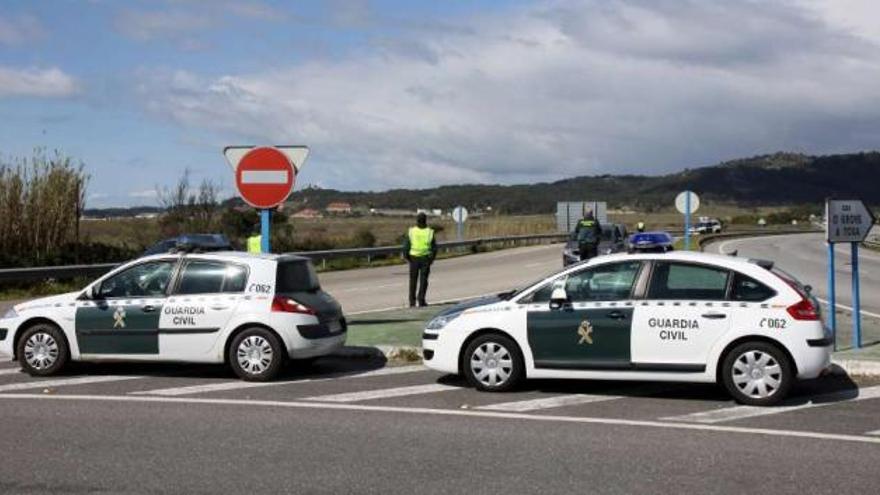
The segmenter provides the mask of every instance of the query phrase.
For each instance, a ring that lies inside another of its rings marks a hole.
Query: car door
[[[194,258],[183,261],[177,281],[166,304],[163,309],[160,321],[159,349],[162,359],[205,360],[219,337],[234,314],[246,286],[248,271],[246,266],[222,261]]]
[[[642,266],[640,261],[631,260],[588,267],[559,280],[536,292],[527,310],[527,336],[535,367],[549,369],[627,369],[630,365],[630,328],[633,311],[632,290]],[[550,304],[550,298],[554,285],[565,289],[569,302],[558,307]]]
[[[75,318],[75,330],[78,347],[81,354],[104,356],[113,355],[128,355],[157,356],[159,349],[159,319],[177,263],[175,258],[143,262],[125,269],[103,280],[95,289],[93,299],[78,300]]]
[[[636,368],[676,371],[699,371],[704,369],[708,353],[714,342],[729,330],[733,310],[727,296],[731,276],[729,271],[723,268],[704,264],[676,261],[653,260],[646,299],[637,305],[633,322],[632,358]]]

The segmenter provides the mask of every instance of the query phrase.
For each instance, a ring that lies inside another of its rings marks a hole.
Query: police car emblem
[[[113,314],[114,322],[113,328],[125,328],[125,319],[126,315],[125,311],[122,307],[118,307]]]
[[[578,344],[593,344],[592,334],[593,330],[592,326],[588,320],[584,320],[580,325],[577,331],[577,333],[580,337]]]

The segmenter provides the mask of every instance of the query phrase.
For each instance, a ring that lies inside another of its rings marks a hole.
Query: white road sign
[[[826,241],[831,242],[861,242],[866,238],[875,221],[873,214],[861,200],[838,200],[828,199],[826,203]]]
[[[468,214],[468,210],[462,206],[458,206],[453,209],[452,216],[454,221],[459,224],[463,223],[467,220]]]
[[[675,203],[676,209],[683,214],[692,214],[698,210],[700,203],[699,198],[696,194],[690,191],[683,191],[676,196]],[[687,203],[687,197],[688,193],[690,196],[690,212],[686,211]]]

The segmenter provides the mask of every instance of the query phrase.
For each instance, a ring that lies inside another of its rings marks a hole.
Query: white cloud
[[[117,31],[126,36],[142,41],[147,41],[159,38],[160,39],[170,35],[175,36],[179,35],[186,36],[196,31],[200,31],[214,25],[216,20],[211,16],[196,11],[180,10],[169,10],[147,11],[125,10],[116,18],[115,25]]]
[[[146,199],[153,199],[158,197],[158,191],[155,189],[145,189],[147,190],[130,191],[127,195],[131,198]]]
[[[37,97],[67,97],[76,93],[80,89],[76,79],[57,68],[38,69],[34,68],[26,68],[22,69],[0,66],[0,97],[30,96]]]
[[[39,40],[45,37],[46,31],[41,22],[36,18],[29,15],[7,16],[0,15],[0,44],[9,45],[20,45],[25,43]]]
[[[188,127],[214,131],[246,142],[309,143],[313,153],[302,180],[349,188],[374,188],[461,182],[510,182],[552,179],[570,175],[613,172],[659,172],[782,149],[811,152],[835,152],[877,147],[880,137],[880,51],[876,40],[822,10],[813,2],[786,3],[681,1],[581,2],[563,0],[469,21],[461,30],[434,31],[402,40],[383,40],[344,59],[318,60],[269,72],[208,78],[182,71],[142,73],[138,90],[150,111]]]
[[[203,3],[182,1],[172,2],[165,6],[148,10],[125,9],[115,17],[115,29],[125,36],[140,41],[150,41],[170,38],[183,43],[185,49],[204,48],[204,42],[195,38],[203,31],[221,26],[242,18],[276,22],[287,18],[283,12],[265,3],[258,1],[248,1],[235,0],[231,1]]]

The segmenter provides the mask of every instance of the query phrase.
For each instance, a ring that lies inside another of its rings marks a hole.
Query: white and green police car
[[[346,324],[340,305],[320,287],[314,268],[307,258],[288,255],[265,255],[236,252],[221,252],[206,254],[168,254],[143,257],[118,268],[79,291],[35,300],[14,306],[0,321],[0,351],[18,360],[23,370],[33,375],[49,375],[57,372],[69,361],[97,361],[112,360],[228,363],[238,376],[246,380],[269,380],[277,374],[286,359],[306,359],[328,354],[345,344]]]
[[[814,379],[829,367],[832,341],[821,322],[818,305],[807,288],[768,262],[701,253],[671,252],[667,253],[607,255],[580,263],[520,290],[462,304],[442,312],[429,322],[423,334],[424,363],[435,370],[464,375],[475,388],[486,391],[509,391],[525,378],[555,378],[697,382],[721,382],[738,402],[754,405],[771,405],[783,399],[796,379]]]

